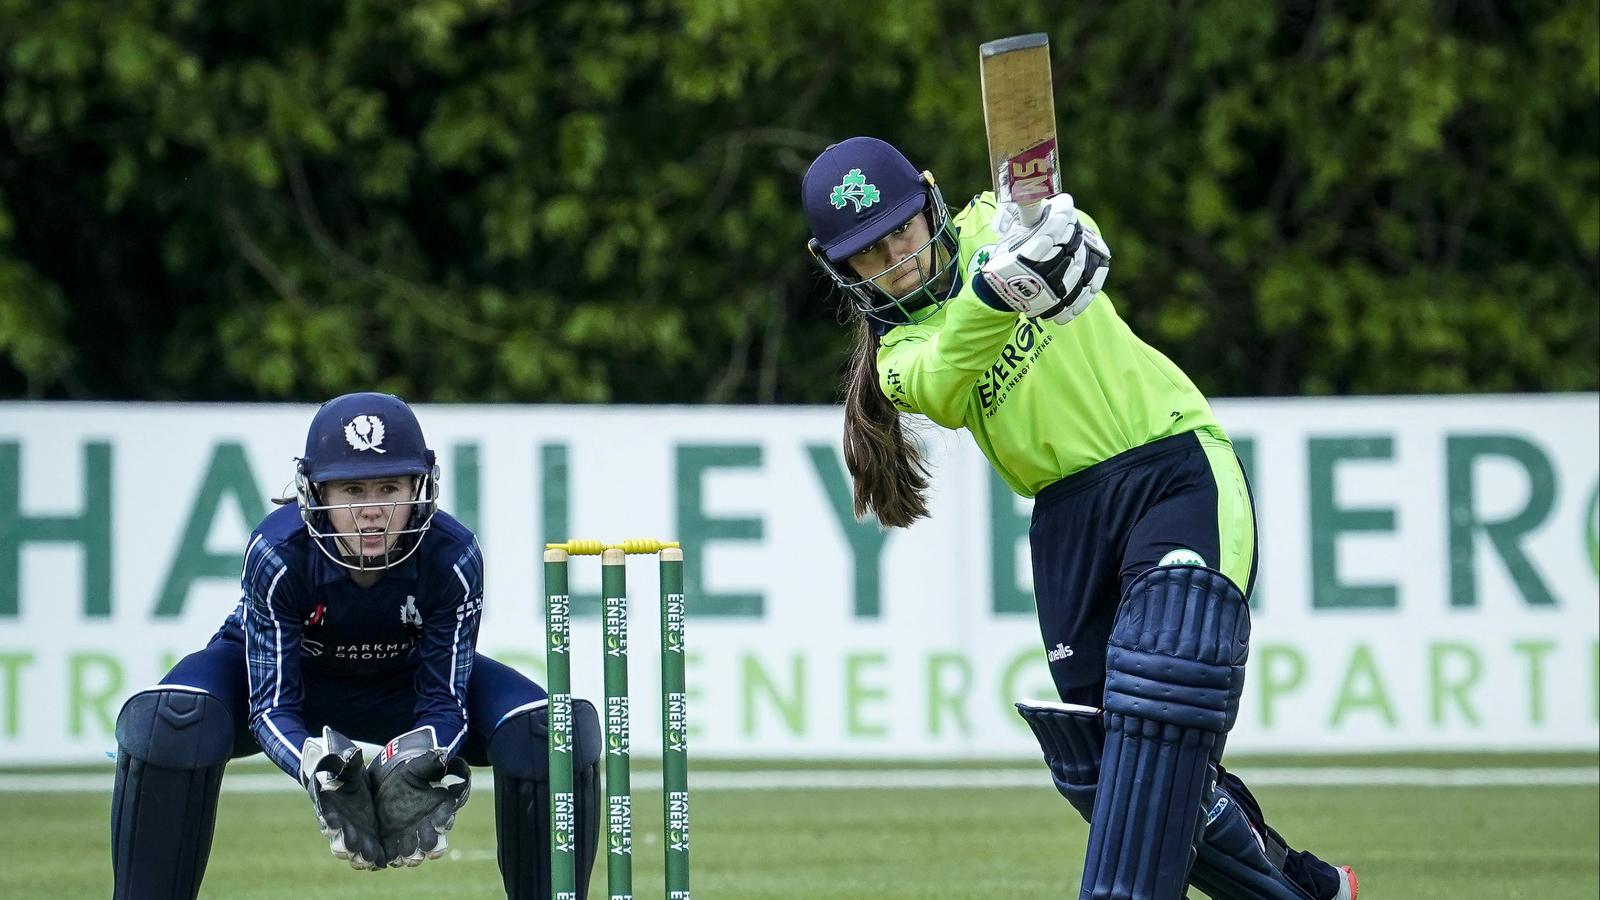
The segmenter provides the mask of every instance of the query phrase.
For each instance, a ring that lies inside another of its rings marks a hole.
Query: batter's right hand
[[[312,801],[320,829],[329,842],[333,856],[348,861],[352,868],[359,870],[381,870],[383,854],[373,800],[360,748],[330,727],[324,727],[321,738],[309,737],[302,746],[300,778]]]
[[[1030,318],[1047,318],[1062,325],[1086,309],[1103,287],[1109,268],[1110,251],[1097,233],[1081,224],[1070,194],[1058,194],[1045,201],[1038,212],[1039,217],[1031,226],[1024,223],[1020,210],[1010,203],[1001,204],[996,223],[1000,243],[974,280],[975,293],[986,304],[998,310],[1012,310]]]

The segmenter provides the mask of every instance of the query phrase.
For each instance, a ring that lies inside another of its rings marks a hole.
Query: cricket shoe
[[[1356,900],[1359,889],[1359,881],[1357,875],[1349,865],[1339,867],[1340,884],[1337,892],[1332,900]]]

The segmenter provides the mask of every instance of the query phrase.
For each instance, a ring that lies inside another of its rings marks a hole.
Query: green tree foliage
[[[1138,330],[1217,394],[1596,389],[1600,374],[1600,17],[1595,2],[1368,3],[1135,0],[1119,4],[947,0],[874,9],[822,0],[371,0],[201,3],[197,0],[0,0],[0,395],[47,397],[310,400],[358,388],[385,388],[422,401],[830,402],[847,339],[832,293],[806,260],[797,189],[806,164],[827,142],[862,132],[889,138],[938,175],[952,203],[987,187],[975,48],[983,40],[1032,29],[1051,33],[1067,183],[1117,251],[1112,295]]]

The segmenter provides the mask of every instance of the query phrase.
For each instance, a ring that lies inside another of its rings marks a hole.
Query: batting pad
[[[1101,710],[1094,707],[1050,701],[1024,699],[1013,704],[1039,741],[1053,781],[1058,790],[1087,821],[1091,818],[1104,744],[1104,731],[1101,721]]]
[[[1215,900],[1312,900],[1311,895],[1284,875],[1282,865],[1287,848],[1279,836],[1260,821],[1259,810],[1241,782],[1233,778],[1232,786],[1218,782],[1205,815],[1205,824],[1196,846],[1196,856],[1189,874],[1189,884]],[[1088,822],[1092,818],[1105,737],[1099,708],[1051,701],[1024,699],[1014,704],[1039,741],[1055,787]]]
[[[1236,717],[1248,650],[1249,618],[1243,595],[1221,572],[1198,566],[1162,566],[1148,570],[1132,583],[1121,605],[1108,646],[1105,703],[1106,739],[1091,822],[1080,900],[1180,900],[1194,856],[1194,844],[1214,788],[1213,762],[1220,758],[1223,742]]]
[[[1192,884],[1202,890],[1213,900],[1313,900],[1306,891],[1287,877],[1281,869],[1282,855],[1285,849],[1277,835],[1263,827],[1259,830],[1236,797],[1219,784],[1205,814],[1204,831],[1190,879]]]

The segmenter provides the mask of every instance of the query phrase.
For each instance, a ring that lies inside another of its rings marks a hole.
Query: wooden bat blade
[[[1061,190],[1056,143],[1056,129],[1048,36],[1042,33],[1013,36],[980,45],[980,69],[985,123],[996,200],[1016,202],[1027,210]]]

